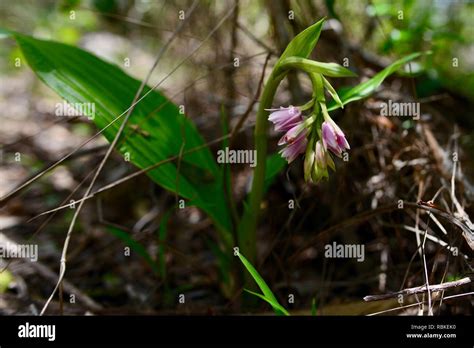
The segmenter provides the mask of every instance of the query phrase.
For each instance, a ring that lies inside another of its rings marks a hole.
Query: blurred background
[[[429,241],[426,248],[431,283],[439,283],[472,275],[472,252],[456,227],[442,220],[445,232],[416,208],[395,209],[397,202],[429,201],[444,187],[437,200],[444,209],[455,209],[449,192],[453,172],[452,153],[460,154],[455,182],[456,194],[466,213],[474,218],[474,2],[441,0],[349,1],[341,0],[221,1],[203,0],[162,58],[148,85],[155,85],[198,45],[204,45],[159,87],[174,103],[186,105],[186,111],[208,142],[222,135],[220,112],[224,107],[232,129],[251,105],[246,125],[254,123],[261,75],[268,73],[292,37],[324,16],[328,18],[312,57],[319,61],[347,64],[359,78],[330,80],[336,89],[366,80],[392,62],[411,53],[421,51],[433,52],[387,80],[373,96],[332,113],[351,143],[350,161],[337,163],[337,171],[326,181],[314,186],[304,183],[300,161],[281,173],[266,195],[259,231],[257,268],[280,300],[294,313],[310,315],[312,304],[318,315],[353,315],[368,314],[400,306],[395,300],[365,303],[362,297],[424,284],[423,267],[416,255],[415,225],[460,250],[462,256],[454,256],[439,243]],[[216,257],[210,246],[216,233],[209,219],[194,207],[171,212],[165,233],[157,237],[160,222],[175,202],[174,195],[158,187],[143,175],[88,202],[81,214],[69,253],[66,293],[76,293],[77,304],[53,302],[50,312],[72,314],[215,314],[264,313],[270,310],[265,302],[243,307],[237,290],[233,297],[221,293]],[[160,48],[169,40],[177,26],[180,12],[188,9],[193,1],[163,0],[134,0],[0,1],[0,26],[40,38],[58,41],[86,49],[140,80],[146,76]],[[7,240],[39,244],[39,263],[3,260],[0,265],[0,314],[32,314],[40,308],[54,287],[64,236],[74,211],[70,210],[28,221],[40,213],[61,204],[105,154],[107,142],[99,137],[62,165],[2,205],[0,213],[1,236]],[[2,159],[0,171],[0,193],[1,197],[96,133],[94,124],[84,119],[59,119],[53,115],[60,98],[34,76],[13,39],[0,40],[0,100]],[[304,75],[293,73],[283,82],[274,105],[304,104],[311,96],[311,83]],[[324,244],[333,242],[365,244],[367,261],[324,259]],[[380,104],[388,100],[420,102],[421,120],[380,116]],[[132,172],[134,167],[115,154],[106,166],[97,184],[103,186]],[[232,189],[238,205],[248,192],[251,168],[232,165]],[[473,296],[465,296],[443,302],[436,311],[442,314],[473,314]],[[238,135],[233,146],[239,150],[253,147],[252,126]],[[124,257],[124,246],[131,242],[116,230],[124,232],[136,243],[131,257]],[[159,276],[152,272],[148,256],[154,260],[161,254]],[[270,132],[270,153],[277,151],[278,134]],[[418,305],[389,313],[417,314]],[[213,28],[230,12],[228,19],[203,43]],[[187,305],[179,305],[177,295],[185,293]],[[296,200],[296,209],[288,210],[290,199]],[[470,284],[457,292],[474,291]],[[288,303],[288,294],[295,295],[295,303]]]

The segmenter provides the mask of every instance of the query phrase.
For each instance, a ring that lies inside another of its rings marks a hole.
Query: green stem
[[[256,117],[256,123],[254,136],[255,142],[255,147],[257,154],[257,163],[253,177],[252,190],[250,194],[250,199],[249,206],[247,210],[247,214],[242,221],[239,231],[239,247],[241,251],[252,264],[255,264],[256,258],[256,232],[261,203],[263,197],[266,165],[267,147],[268,111],[264,110],[271,108],[276,91],[284,75],[277,76],[273,72],[269,78],[263,91]]]
[[[267,147],[268,113],[265,109],[271,108],[276,91],[280,83],[288,71],[288,67],[283,65],[273,70],[268,80],[263,91],[256,117],[256,123],[254,136],[255,140],[255,148],[257,152],[257,164],[254,173],[249,205],[248,209],[246,209],[246,214],[243,218],[238,233],[240,250],[252,264],[255,264],[257,251],[256,246],[257,239],[256,234],[259,213],[263,197],[266,165]],[[316,97],[320,97],[319,95],[323,89],[323,83],[320,75],[312,73],[310,76],[316,91]],[[319,107],[317,102],[314,107]],[[324,98],[324,92],[322,92],[322,98]]]

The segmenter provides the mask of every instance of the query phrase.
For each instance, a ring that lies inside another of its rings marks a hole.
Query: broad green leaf
[[[81,49],[55,42],[41,40],[17,33],[11,33],[19,45],[30,66],[39,78],[69,103],[95,103],[95,114],[94,123],[101,130],[129,108],[141,82],[129,76],[116,66],[106,62]],[[154,90],[138,103],[125,129],[117,148],[122,154],[129,153],[131,162],[139,168],[145,168],[171,157],[178,155],[184,142],[184,152],[204,144],[204,141],[190,120],[180,113],[178,107],[159,92]],[[230,239],[231,221],[228,213],[224,194],[222,190],[222,174],[207,146],[202,149],[182,156],[178,173],[177,161],[161,165],[147,173],[159,185],[189,200],[188,204],[198,206],[211,216],[227,244],[231,244]],[[123,117],[102,132],[110,142],[114,137],[123,121]],[[151,90],[147,85],[142,95]]]
[[[283,309],[282,313],[288,316],[288,313],[278,302],[276,298],[271,290],[263,279],[257,271],[249,261],[239,252],[237,255],[247,270],[255,281],[264,295],[260,298],[264,298],[268,302],[275,308],[279,310]],[[250,292],[254,294],[256,293]]]
[[[276,67],[285,59],[291,57],[300,57],[305,58],[309,57],[315,46],[319,38],[321,31],[325,18],[322,18],[321,20],[307,28],[294,37],[287,46],[285,50],[280,57],[275,66]]]
[[[296,57],[290,57],[281,61],[279,65],[280,69],[292,69],[305,71],[309,73],[314,73],[321,74],[326,76],[335,77],[350,77],[357,76],[352,71],[336,63],[325,63],[312,60],[304,58]]]
[[[125,244],[130,247],[131,250],[135,252],[143,258],[151,268],[155,274],[159,274],[159,268],[156,262],[152,258],[143,245],[132,238],[130,234],[116,227],[112,226],[107,226],[107,230],[122,241]]]
[[[341,89],[339,96],[341,100],[343,105],[345,105],[353,101],[359,100],[364,98],[372,94],[382,83],[387,77],[394,73],[401,68],[406,64],[414,59],[419,57],[424,53],[418,52],[409,55],[398,60],[393,63],[378,73],[370,79],[352,88]],[[331,111],[336,109],[340,107],[335,101],[331,101],[328,106],[328,110]]]

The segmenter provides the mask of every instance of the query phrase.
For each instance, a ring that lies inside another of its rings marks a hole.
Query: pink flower
[[[346,139],[344,134],[340,128],[330,119],[330,122],[326,121],[322,123],[322,137],[324,148],[328,149],[336,155],[336,156],[341,157],[342,152],[350,148],[349,144]]]
[[[302,122],[298,122],[300,123],[297,123],[291,128],[282,136],[278,142],[278,145],[282,145],[289,144],[293,143],[298,137],[303,130],[304,127]]]
[[[299,125],[293,128],[299,127],[301,130],[296,137],[291,139],[291,141],[287,142],[280,143],[282,140],[279,141],[279,145],[287,145],[278,152],[290,163],[295,160],[298,156],[306,151],[307,141],[307,130]],[[288,133],[282,138],[282,139],[286,138]]]
[[[300,109],[296,107],[291,106],[287,108],[271,109],[267,111],[275,111],[270,114],[268,120],[275,124],[275,131],[287,131],[294,127],[295,125],[303,120],[302,115]]]
[[[267,111],[274,111],[269,115],[269,119],[275,126],[275,131],[283,131],[285,133],[278,142],[278,146],[283,144],[284,148],[280,150],[280,154],[290,163],[299,155],[305,152],[307,143],[307,130],[304,125],[304,121],[300,109],[296,107],[291,106],[287,108],[273,109]]]

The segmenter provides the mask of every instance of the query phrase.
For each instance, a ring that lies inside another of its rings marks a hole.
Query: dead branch
[[[382,300],[397,297],[400,295],[411,295],[420,293],[427,292],[427,285],[417,287],[409,288],[397,292],[378,295],[368,295],[363,298],[365,302]],[[450,288],[461,286],[467,284],[471,282],[471,280],[468,276],[459,280],[448,282],[442,284],[430,285],[428,290],[431,292],[437,292],[446,290]]]

